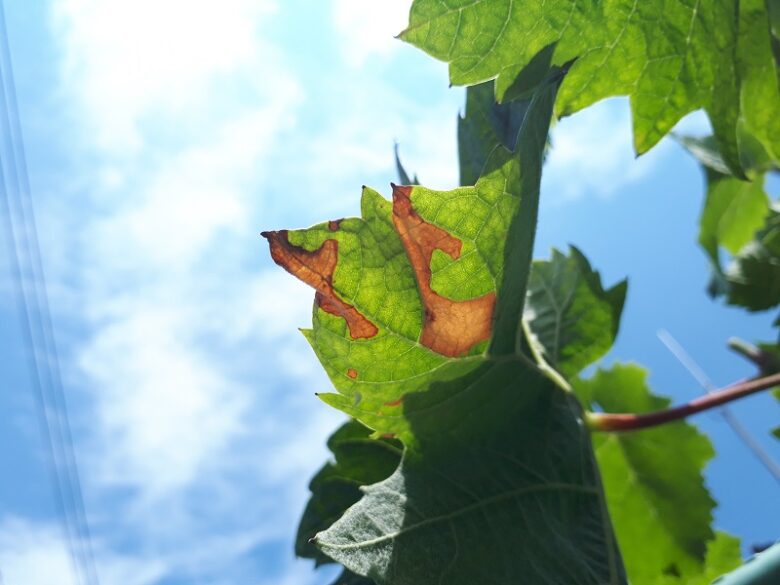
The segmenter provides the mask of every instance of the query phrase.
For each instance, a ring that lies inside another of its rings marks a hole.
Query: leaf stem
[[[742,423],[729,407],[723,406],[720,410],[720,414],[733,431],[762,464],[778,483],[780,483],[780,466]],[[709,377],[698,364],[669,332],[664,329],[657,333],[660,340],[702,386],[709,395],[717,390]],[[757,348],[740,340],[736,341],[748,347],[751,356],[761,351]],[[760,367],[761,375],[770,375],[778,371],[778,367],[771,371]],[[729,346],[733,348],[736,342],[734,337],[729,342]],[[750,360],[760,366],[757,361]],[[743,352],[736,350],[743,355]]]
[[[637,430],[661,425],[670,422],[682,419],[694,414],[705,411],[775,386],[780,385],[780,373],[753,379],[731,385],[725,388],[700,397],[680,406],[653,412],[640,414],[626,413],[586,413],[585,420],[587,426],[591,431],[612,432],[621,432]]]

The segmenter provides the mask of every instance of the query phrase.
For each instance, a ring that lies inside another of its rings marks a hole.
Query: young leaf
[[[344,514],[347,508],[356,503],[362,495],[359,487],[381,481],[392,475],[401,458],[401,447],[396,441],[370,439],[370,430],[353,419],[341,426],[328,440],[328,445],[336,461],[326,463],[310,482],[311,496],[300,522],[296,539],[295,550],[297,556],[315,559],[318,564],[333,562],[310,542],[317,532],[324,530]]]
[[[460,0],[445,3],[438,0],[414,0],[407,29],[401,33],[401,38],[449,64],[450,80],[456,85],[470,85],[496,77],[496,95],[502,100],[512,95],[519,73],[529,77],[529,69],[538,69],[538,61],[561,65],[574,61],[560,92],[556,110],[561,114],[570,114],[609,96],[629,95],[633,112],[635,150],[641,154],[653,146],[686,114],[703,107],[709,114],[717,139],[729,167],[739,174],[738,122],[755,135],[775,161],[780,153],[780,102],[771,46],[767,11],[763,0],[719,0],[668,3],[661,0],[644,1],[584,2],[577,0],[555,0],[543,3],[527,0]]]
[[[399,468],[386,480],[363,489],[366,495],[315,541],[323,552],[355,573],[385,584],[423,584],[443,582],[453,585],[494,582],[620,584],[626,580],[604,504],[597,471],[577,400],[562,390],[522,350],[526,347],[522,317],[537,213],[541,166],[557,83],[549,83],[535,96],[520,132],[515,154],[496,148],[476,186],[441,193],[420,187],[394,187],[392,205],[370,189],[363,189],[362,218],[322,224],[308,230],[267,233],[275,261],[317,289],[312,329],[305,333],[339,393],[321,397],[381,434],[392,433],[404,442],[405,452]]]
[[[554,249],[550,261],[534,261],[529,284],[525,315],[531,330],[543,349],[546,359],[565,377],[573,376],[605,354],[611,347],[617,334],[627,287],[625,280],[607,290],[603,290],[599,273],[592,270],[587,260],[578,249],[572,246],[568,257]]]
[[[681,577],[681,583],[702,573],[706,550],[714,536],[710,526],[715,503],[704,484],[703,468],[714,453],[710,441],[689,423],[676,422],[653,429],[623,434],[593,434],[593,443],[604,484],[609,509],[631,582],[636,584],[653,583],[664,575]],[[670,401],[651,394],[646,383],[646,371],[636,365],[615,365],[609,370],[599,370],[591,379],[574,381],[575,391],[585,405],[597,406],[607,412],[645,412],[667,407]]]

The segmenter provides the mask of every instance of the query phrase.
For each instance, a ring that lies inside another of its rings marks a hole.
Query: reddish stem
[[[780,372],[769,376],[758,378],[735,384],[700,397],[686,404],[658,411],[641,414],[615,413],[586,413],[586,420],[588,427],[594,431],[631,431],[656,426],[690,416],[772,387],[780,385]]]

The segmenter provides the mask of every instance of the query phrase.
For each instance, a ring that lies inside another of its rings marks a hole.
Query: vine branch
[[[683,405],[653,412],[640,414],[622,413],[586,413],[585,420],[589,429],[602,432],[621,432],[637,430],[657,426],[684,418],[716,407],[767,389],[780,385],[780,372],[772,375],[757,378],[734,384],[695,399]]]

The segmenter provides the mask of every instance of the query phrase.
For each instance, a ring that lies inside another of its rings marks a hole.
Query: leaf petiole
[[[728,386],[722,389],[700,397],[680,406],[653,412],[639,414],[631,413],[603,413],[589,412],[585,414],[585,424],[591,431],[604,432],[622,432],[638,430],[657,426],[670,422],[686,418],[690,416],[776,386],[780,385],[780,372],[772,375],[756,378]]]

